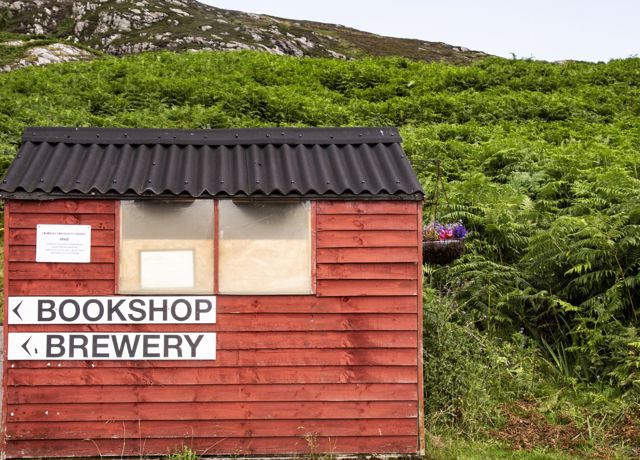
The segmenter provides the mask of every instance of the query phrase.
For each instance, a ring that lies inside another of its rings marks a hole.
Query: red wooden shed
[[[203,130],[28,128],[23,143],[0,188],[5,204],[5,284],[2,448],[8,458],[166,455],[186,447],[204,455],[285,455],[327,452],[335,454],[419,454],[423,452],[421,213],[423,192],[401,147],[401,139],[395,128],[290,128]]]

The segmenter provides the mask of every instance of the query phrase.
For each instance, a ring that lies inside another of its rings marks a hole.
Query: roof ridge
[[[307,128],[287,127],[220,129],[197,129],[193,130],[153,128],[43,127],[27,127],[23,136],[23,142],[75,143],[92,144],[168,144],[191,145],[238,145],[255,144],[259,145],[272,144],[334,144],[338,145],[372,143],[398,143],[403,141],[396,127],[321,127]]]

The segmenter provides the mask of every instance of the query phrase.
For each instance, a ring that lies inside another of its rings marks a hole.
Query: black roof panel
[[[195,198],[217,196],[341,196],[376,197],[393,196],[399,199],[422,199],[423,192],[400,144],[401,138],[395,128],[265,128],[198,130],[99,128],[27,128],[23,137],[23,143],[0,186],[0,196],[7,198],[41,198],[45,195],[97,198],[102,197],[186,196]]]

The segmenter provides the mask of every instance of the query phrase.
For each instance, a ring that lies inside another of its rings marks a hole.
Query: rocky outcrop
[[[384,37],[335,25],[289,20],[216,8],[191,0],[92,0],[78,1],[28,0],[12,1],[0,0],[0,10],[6,11],[3,21],[5,30],[24,34],[54,36],[69,42],[82,43],[98,50],[117,55],[160,49],[185,50],[211,50],[248,49],[295,56],[314,56],[340,58],[351,58],[372,55],[395,55],[416,59],[468,63],[487,54],[439,43]]]
[[[10,64],[0,67],[0,71],[4,72],[20,68],[36,65],[40,65],[92,59],[95,55],[83,49],[68,44],[60,43],[53,43],[48,45],[28,47],[28,43],[18,40],[13,40],[6,42],[0,43],[0,46],[25,46],[25,51],[22,58]]]

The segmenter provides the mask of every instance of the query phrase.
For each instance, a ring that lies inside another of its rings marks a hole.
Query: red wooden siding
[[[217,359],[213,361],[15,361],[5,365],[6,454],[9,458],[47,456],[124,456],[164,455],[186,446],[205,454],[300,454],[312,452],[353,453],[418,453],[420,446],[419,412],[422,398],[419,294],[421,290],[418,205],[414,202],[316,202],[312,208],[316,294],[305,296],[218,296],[216,325],[106,325],[8,326],[12,332],[59,331],[217,331]],[[7,295],[116,295],[117,222],[115,201],[57,201],[43,202],[7,202]],[[35,225],[39,223],[79,223],[92,225],[92,264],[35,264]]]
[[[417,206],[412,202],[318,202],[317,229],[318,258],[317,271],[317,294],[321,296],[417,296],[420,279],[417,274],[418,255]]]
[[[9,244],[7,257],[8,273],[7,291],[11,296],[28,295],[63,295],[67,294],[84,295],[108,295],[114,293],[115,267],[115,201],[83,201],[61,200],[57,201],[27,202],[15,201],[6,203],[10,210],[5,234]],[[35,263],[36,224],[73,224],[92,225],[91,264],[73,264]]]

